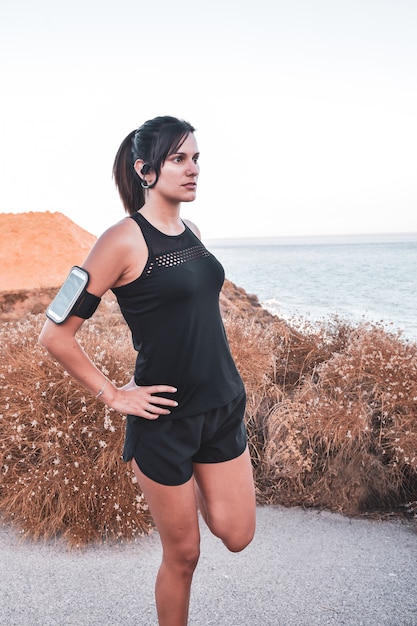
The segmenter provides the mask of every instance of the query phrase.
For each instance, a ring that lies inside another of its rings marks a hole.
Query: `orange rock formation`
[[[48,287],[59,287],[67,275],[72,266],[83,262],[96,237],[79,227],[67,217],[60,213],[42,212],[27,212],[18,214],[6,213],[0,213],[0,291],[14,291],[23,289],[27,290]]]

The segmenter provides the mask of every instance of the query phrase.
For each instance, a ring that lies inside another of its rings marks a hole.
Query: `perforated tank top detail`
[[[200,245],[181,250],[169,252],[155,256],[150,262],[149,260],[145,270],[146,275],[149,275],[157,269],[172,267],[210,255],[208,251]]]
[[[174,236],[164,234],[147,221],[141,214],[132,216],[140,228],[148,248],[149,257],[142,274],[129,284],[113,289],[132,335],[133,344],[138,353],[135,368],[135,380],[138,385],[168,384],[177,388],[178,392],[173,396],[179,404],[168,416],[160,419],[172,419],[191,416],[226,404],[242,392],[243,384],[231,355],[219,309],[219,294],[224,281],[224,270],[219,262],[184,223],[184,232]]]

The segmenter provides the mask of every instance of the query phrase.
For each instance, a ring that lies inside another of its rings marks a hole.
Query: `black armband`
[[[89,275],[86,270],[75,265],[71,270],[67,278],[46,312],[47,317],[57,324],[63,323],[69,316],[74,315],[84,319],[90,318],[97,308],[101,300],[101,298],[88,292],[86,288],[89,281]]]
[[[88,319],[93,315],[97,308],[101,300],[101,298],[90,293],[85,289],[84,289],[79,298],[72,309],[69,315],[75,315],[84,319]]]

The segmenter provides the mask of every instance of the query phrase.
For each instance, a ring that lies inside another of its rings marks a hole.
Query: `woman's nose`
[[[191,161],[187,172],[190,176],[197,176],[199,173],[199,167],[197,162]]]

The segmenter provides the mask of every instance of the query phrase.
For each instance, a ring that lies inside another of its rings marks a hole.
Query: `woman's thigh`
[[[194,475],[198,490],[202,513],[209,527],[214,534],[222,539],[227,547],[233,551],[238,551],[244,548],[252,539],[255,531],[256,517],[256,503],[252,467],[248,448],[238,457],[229,461],[214,463],[194,463]]]
[[[169,486],[157,483],[142,473],[135,460],[132,460],[132,466],[141,489],[144,494],[154,521],[160,535],[165,557],[170,557],[184,559],[191,559],[198,558],[200,538],[194,480],[193,477],[184,484],[176,486]]]

